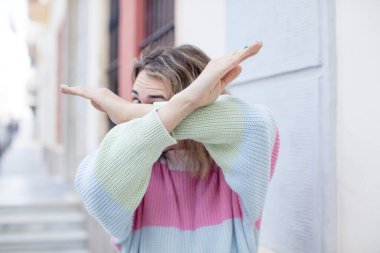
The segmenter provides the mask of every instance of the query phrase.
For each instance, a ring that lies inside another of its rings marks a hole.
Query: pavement
[[[15,253],[88,253],[88,236],[85,226],[85,216],[81,209],[79,200],[76,194],[72,183],[65,181],[62,177],[49,175],[49,171],[43,157],[43,143],[33,138],[33,118],[31,114],[21,120],[19,131],[10,147],[2,157],[0,175],[0,252]]]
[[[32,113],[26,115],[20,123],[19,131],[8,150],[4,153],[0,162],[0,204],[15,203],[19,204],[40,201],[58,200],[75,198],[75,192],[72,183],[66,181],[60,177],[49,175],[43,156],[43,144],[38,140],[33,138],[34,126]]]

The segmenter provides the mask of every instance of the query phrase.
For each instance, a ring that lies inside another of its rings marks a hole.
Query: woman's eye
[[[141,103],[139,99],[135,98],[133,98],[132,101],[134,103]]]

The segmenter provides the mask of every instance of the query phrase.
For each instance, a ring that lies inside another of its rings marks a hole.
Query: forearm
[[[159,116],[161,121],[165,127],[168,132],[170,132],[185,118],[194,111],[197,107],[190,99],[186,99],[185,96],[180,93],[175,95],[160,108],[157,112]],[[120,123],[127,122],[134,119],[143,117],[149,113],[155,107],[151,104],[136,104],[127,102],[119,113]]]
[[[211,105],[202,107],[198,109],[196,105],[181,92],[172,97],[169,101],[163,102],[158,102],[155,106],[151,104],[134,104],[129,102],[125,105],[125,109],[120,111],[120,118],[123,118],[122,122],[127,122],[134,119],[143,117],[149,113],[154,107],[158,109],[157,113],[166,130],[169,132],[173,131],[178,140],[185,139],[193,139],[205,143],[228,143],[240,140],[243,129],[241,112],[235,97],[223,95]]]
[[[115,122],[118,124],[127,122],[131,120],[143,117],[153,110],[153,105],[151,104],[136,104],[129,102],[126,101],[123,106],[118,112],[118,122]]]
[[[158,116],[159,116],[161,121],[168,132],[172,132],[180,123],[184,119],[195,110],[198,108],[191,100],[186,98],[181,92],[175,95],[157,111]]]
[[[185,139],[192,139],[205,144],[229,144],[238,142],[241,140],[244,129],[242,107],[249,106],[233,96],[227,95],[222,95],[211,105],[202,107],[195,110],[185,118],[174,128],[173,133],[177,141]],[[154,104],[155,108],[162,108],[168,104],[168,102],[158,102]]]

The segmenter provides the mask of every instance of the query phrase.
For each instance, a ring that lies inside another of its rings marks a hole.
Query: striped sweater
[[[273,116],[267,107],[260,105],[250,105],[231,95],[222,95],[212,104],[195,110],[187,117],[170,133],[166,130],[156,112],[165,102],[154,103],[155,109],[145,116],[116,126],[109,131],[98,148],[88,155],[80,164],[75,179],[75,185],[88,212],[97,219],[111,237],[118,250],[122,252],[188,253],[193,252],[222,253],[240,252],[257,252],[261,217],[269,182],[274,170],[279,148],[279,133]],[[160,158],[164,149],[184,139],[192,139],[203,143],[215,162],[213,170],[202,180],[191,177],[186,168],[171,167]]]

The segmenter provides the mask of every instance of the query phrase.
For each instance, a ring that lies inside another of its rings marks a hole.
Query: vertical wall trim
[[[320,131],[321,141],[324,145],[320,146],[320,165],[322,178],[326,180],[321,187],[323,190],[322,196],[323,200],[322,227],[322,252],[330,253],[338,252],[337,245],[337,186],[336,139],[336,125],[337,113],[336,108],[337,90],[336,67],[336,34],[335,19],[336,15],[335,11],[336,1],[323,0],[320,5],[321,25],[321,35],[325,34],[324,39],[321,39],[321,47],[322,59],[324,59],[324,68],[322,68],[322,74],[325,83],[321,88],[320,94],[321,116],[321,120],[326,124],[320,124]]]
[[[119,95],[124,98],[130,100],[131,98],[130,92],[132,88],[131,75],[134,59],[140,54],[140,48],[139,46],[143,39],[144,32],[143,17],[143,7],[144,1],[138,0],[120,0],[120,4],[119,13],[120,17],[119,22],[119,54],[118,61],[119,65],[118,80],[118,85]]]

